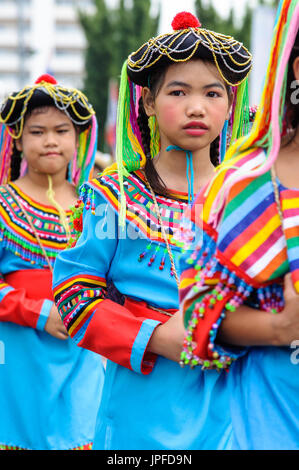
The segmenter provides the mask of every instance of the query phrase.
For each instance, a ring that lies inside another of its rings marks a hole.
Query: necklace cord
[[[278,187],[277,183],[276,174],[274,167],[275,166],[272,166],[270,172],[271,170],[271,176],[272,184],[274,189],[275,201],[277,206],[278,212],[280,219],[281,224],[283,230],[283,215],[280,200],[280,196]]]

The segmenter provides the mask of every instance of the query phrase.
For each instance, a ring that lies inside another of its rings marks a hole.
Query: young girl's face
[[[225,84],[217,69],[212,63],[199,60],[192,60],[187,62],[173,64],[167,69],[163,83],[155,99],[151,99],[149,91],[145,88],[144,101],[147,114],[156,116],[160,132],[162,149],[170,145],[176,145],[186,150],[197,151],[209,146],[212,141],[221,133],[225,120],[229,115],[229,98]]]
[[[34,109],[25,121],[22,135],[20,139],[16,141],[16,146],[18,150],[23,152],[23,157],[27,160],[28,168],[37,173],[53,175],[66,171],[67,166],[75,154],[77,143],[77,134],[74,126],[72,122],[65,114],[54,107],[50,106],[48,107]]]

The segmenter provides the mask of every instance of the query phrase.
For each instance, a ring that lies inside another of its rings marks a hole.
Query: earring
[[[154,115],[149,117],[148,121],[148,125],[150,130],[150,144],[151,158],[153,158],[159,153],[160,149],[160,138],[159,127],[158,127],[156,118]]]

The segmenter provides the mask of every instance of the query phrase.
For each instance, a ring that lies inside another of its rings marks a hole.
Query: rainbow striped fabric
[[[36,267],[48,267],[47,263],[41,249],[31,228],[18,205],[11,196],[4,186],[0,186],[0,241],[4,247],[23,259]],[[57,254],[67,246],[67,240],[65,231],[59,220],[59,215],[56,209],[50,206],[46,206],[38,203],[30,198],[25,194],[13,183],[8,184],[16,196],[21,202],[24,208],[30,217],[37,231],[51,264],[54,265]],[[71,211],[66,211],[70,217]]]
[[[290,270],[295,288],[299,294],[299,189],[287,189],[277,180],[283,219],[282,226],[275,198],[274,188],[270,171],[255,178],[247,178],[235,184],[228,194],[223,213],[218,215],[217,230],[208,223],[212,205],[210,196],[204,200],[203,193],[197,203],[202,205],[200,218],[195,217],[195,211],[188,215],[184,222],[185,253],[181,259],[181,281],[180,290],[181,308],[185,317],[185,324],[188,331],[183,356],[184,363],[203,364],[208,368],[221,368],[229,365],[235,357],[215,344],[217,330],[226,314],[245,302],[263,310],[275,313],[283,307],[283,276]],[[264,151],[258,151],[252,160],[246,162],[253,167],[257,164],[257,160],[264,158]],[[199,241],[190,251],[190,244],[195,238],[195,233]]]
[[[137,170],[124,180],[124,189],[127,207],[126,214],[126,220],[139,228],[149,240],[154,240],[160,243],[165,244],[162,234],[160,224],[156,215],[155,206],[151,195],[145,184],[145,179],[142,172]],[[169,243],[175,246],[176,244],[173,238],[174,234],[180,229],[180,224],[182,213],[187,208],[188,197],[185,193],[175,192],[170,194],[170,197],[156,195],[161,217]],[[93,179],[90,183],[90,187],[103,194],[116,212],[120,212],[120,186],[118,173],[102,176],[100,180]]]
[[[87,275],[80,276],[75,276],[60,284],[58,288],[54,289],[54,293],[59,311],[65,326],[70,336],[74,338],[78,342],[82,337],[96,308],[104,299],[107,285],[105,279],[97,276]]]

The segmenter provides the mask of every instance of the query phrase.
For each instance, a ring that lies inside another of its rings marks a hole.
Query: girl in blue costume
[[[69,338],[54,303],[51,286],[53,266],[58,253],[65,248],[71,235],[68,221],[71,213],[67,208],[77,200],[76,186],[86,180],[92,170],[96,145],[96,121],[93,109],[83,94],[77,90],[59,86],[52,76],[43,75],[35,84],[9,96],[4,102],[0,113],[1,171],[0,202],[0,231],[1,235],[0,260],[1,281],[0,288],[0,340],[3,347],[0,364],[0,449],[60,450],[77,449],[90,449],[94,434],[96,416],[100,400],[104,374],[100,355],[77,348]]]
[[[55,264],[54,279],[55,300],[68,332],[79,346],[97,352],[108,359],[103,395],[97,421],[94,449],[221,449],[229,446],[231,431],[225,396],[220,402],[216,400],[226,383],[226,376],[181,369],[178,364],[184,331],[178,309],[178,260],[180,251],[174,242],[173,235],[180,225],[180,216],[193,198],[193,193],[205,185],[214,172],[212,162],[218,163],[219,134],[226,134],[230,105],[239,116],[246,99],[246,79],[251,67],[251,54],[233,38],[203,29],[194,15],[184,12],[176,16],[172,24],[174,31],[150,40],[129,57],[122,70],[118,118],[117,165],[98,179],[82,187],[83,231],[75,247],[60,254]],[[242,125],[232,127],[232,134],[241,133]]]
[[[251,133],[234,144],[226,155],[222,166],[204,194],[205,198],[200,218],[191,216],[191,220],[203,230],[203,242],[181,259],[181,304],[188,332],[182,357],[183,364],[201,364],[206,368],[230,367],[228,382],[233,431],[232,448],[247,450],[299,450],[298,357],[299,317],[298,297],[299,289],[299,205],[298,172],[299,124],[298,101],[299,61],[299,5],[297,0],[283,0],[279,6],[263,95]],[[192,235],[187,229],[184,236],[191,239]]]

